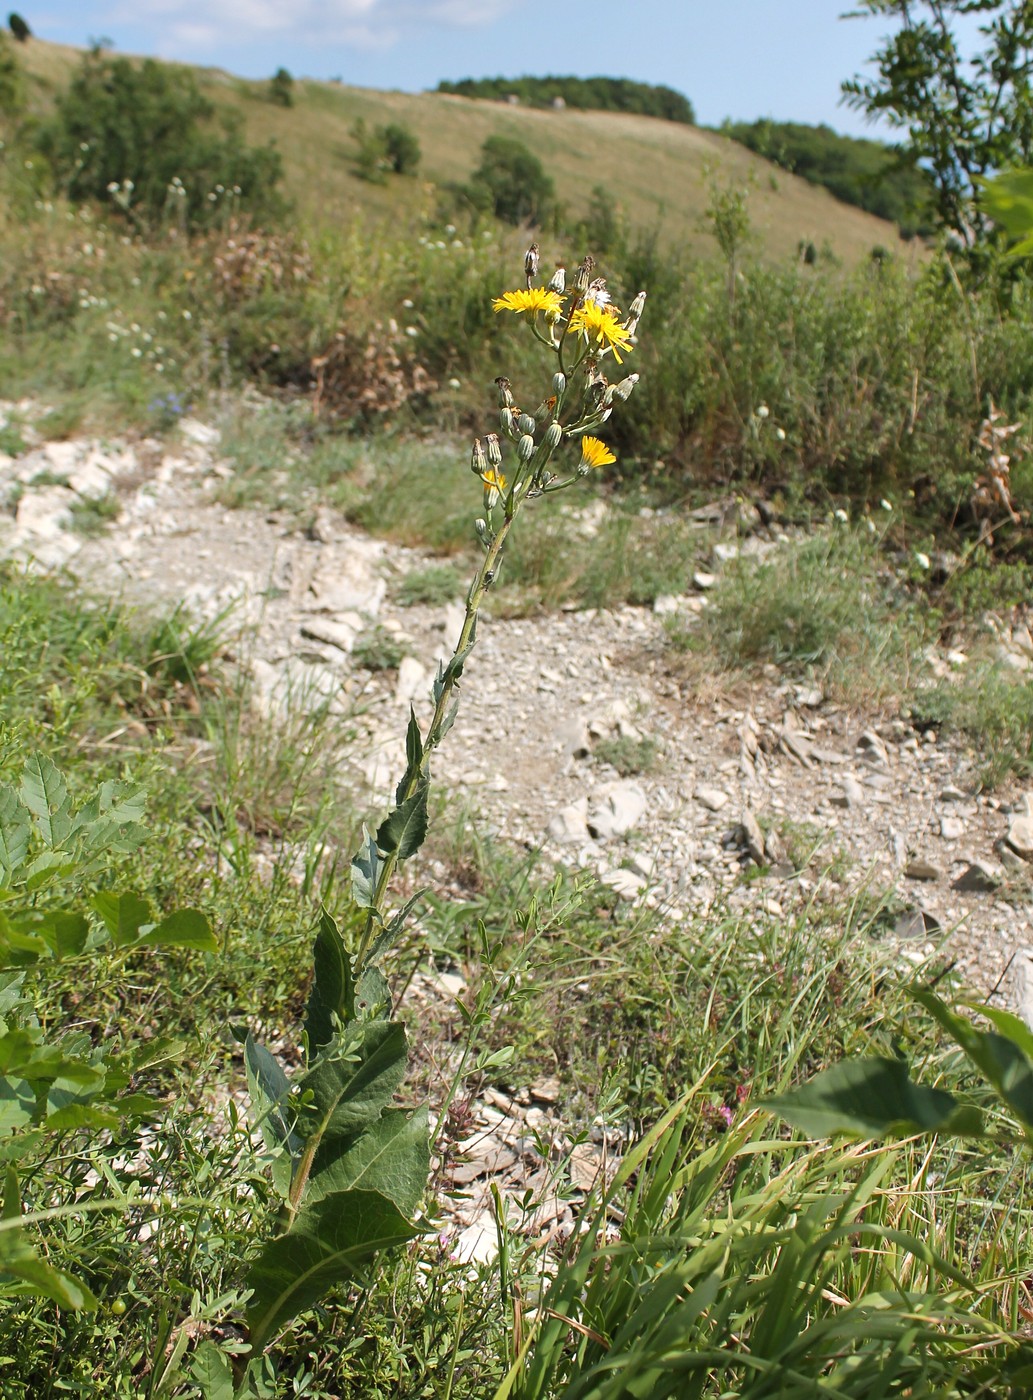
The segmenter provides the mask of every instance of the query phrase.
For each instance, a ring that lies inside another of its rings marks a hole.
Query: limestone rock
[[[645,793],[639,784],[631,781],[622,781],[605,785],[595,794],[589,806],[587,817],[587,825],[590,834],[594,839],[604,841],[623,834],[632,829],[646,811],[648,803]]]

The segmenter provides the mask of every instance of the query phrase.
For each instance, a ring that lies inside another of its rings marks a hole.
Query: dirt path
[[[973,753],[886,715],[849,711],[773,674],[763,687],[707,696],[687,692],[665,659],[663,618],[644,608],[622,608],[518,620],[485,620],[467,671],[466,695],[439,775],[477,808],[488,831],[597,875],[622,898],[661,908],[672,921],[719,901],[753,910],[758,918],[789,919],[816,897],[834,899],[865,885],[872,899],[893,890],[895,931],[905,958],[920,961],[942,938],[968,980],[985,991],[1002,982],[1021,1001],[1027,943],[1032,945],[1029,865],[1005,843],[1026,829],[1026,794],[1016,788],[976,796]],[[67,567],[92,588],[213,618],[230,609],[228,625],[240,631],[258,703],[269,713],[327,697],[346,708],[362,693],[361,780],[383,798],[403,767],[402,735],[409,702],[427,720],[432,669],[459,630],[461,606],[401,608],[390,603],[389,581],[424,562],[417,554],[382,543],[321,512],[309,535],[285,517],[221,507],[214,493],[230,469],[219,460],[217,433],[189,420],[177,446],[151,442],[40,442],[15,459],[0,457],[0,549],[46,568]],[[351,646],[373,622],[410,653],[398,670],[371,675],[354,665]],[[656,756],[647,771],[623,779],[596,756],[600,743],[652,741]],[[122,506],[117,528],[88,539],[75,529],[76,510],[114,493]],[[751,862],[768,872],[744,881]],[[689,618],[702,599],[682,600]]]

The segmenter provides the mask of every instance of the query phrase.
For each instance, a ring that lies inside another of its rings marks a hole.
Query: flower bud
[[[522,434],[533,434],[536,425],[534,417],[523,412],[519,417],[517,425]]]
[[[539,267],[540,253],[539,245],[535,242],[530,246],[525,254],[524,261],[524,272],[529,285],[532,279],[537,275]]]
[[[509,407],[503,407],[500,411],[500,424],[502,432],[508,436],[513,437],[516,431],[515,420],[513,412]]]
[[[475,531],[481,543],[487,550],[495,539],[493,534],[484,518],[477,518],[474,523]]]
[[[591,274],[596,261],[590,255],[586,255],[576,271],[573,284],[574,290],[584,293],[588,289],[591,278]]]
[[[553,391],[555,395],[560,396],[566,391],[566,377],[562,372],[558,372],[553,376],[552,385]]]
[[[471,460],[471,471],[478,476],[482,475],[487,468],[487,459],[480,439],[476,439],[473,446]]]
[[[502,461],[502,455],[500,441],[498,435],[490,433],[485,436],[485,446],[488,462],[493,467],[497,467],[501,465]]]
[[[629,317],[639,320],[642,316],[647,295],[644,291],[640,291],[633,300],[629,308]]]
[[[517,446],[517,453],[518,457],[521,462],[528,462],[534,454],[535,448],[535,444],[533,436],[528,433],[520,437]]]
[[[547,429],[543,438],[543,446],[550,451],[559,445],[563,435],[563,430],[561,425],[557,422],[552,422]]]
[[[513,401],[510,382],[505,376],[498,376],[495,381],[498,391],[499,407],[512,407]]]
[[[535,412],[534,416],[535,422],[540,425],[553,416],[556,405],[556,400],[555,396],[550,396],[541,402]]]
[[[615,395],[625,402],[629,397],[640,377],[638,373],[632,373],[615,386],[614,391]]]
[[[565,291],[565,269],[563,265],[558,265],[548,284],[548,290],[554,291],[563,294]]]

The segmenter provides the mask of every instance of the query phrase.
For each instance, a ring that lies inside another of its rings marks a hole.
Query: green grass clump
[[[824,531],[796,543],[782,545],[766,558],[739,557],[724,568],[697,625],[689,632],[675,621],[669,630],[673,647],[733,669],[771,663],[798,677],[815,676],[842,696],[875,698],[904,691],[921,668],[920,654],[931,638],[935,617],[913,600],[868,533],[844,527]]]
[[[997,660],[977,657],[957,674],[912,693],[908,700],[911,719],[918,729],[933,728],[965,735],[972,743],[984,787],[993,789],[1010,777],[1027,778],[1033,771],[1033,683],[1027,673],[1018,672]]]
[[[363,632],[356,640],[351,654],[354,665],[373,672],[397,669],[408,652],[407,646],[388,630],[378,625]]]
[[[441,605],[457,599],[463,588],[463,580],[454,566],[446,564],[426,566],[411,570],[401,579],[393,592],[397,602],[404,607],[419,605]]]
[[[656,741],[648,737],[636,738],[622,736],[601,740],[594,746],[593,755],[597,760],[614,768],[623,777],[649,772],[654,765],[658,749]]]

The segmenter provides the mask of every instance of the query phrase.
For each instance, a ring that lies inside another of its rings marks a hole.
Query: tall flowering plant
[[[467,595],[464,623],[452,656],[440,665],[433,683],[433,714],[425,732],[411,709],[406,738],[407,766],[396,789],[394,805],[373,834],[364,829],[362,845],[352,862],[352,897],[365,917],[354,950],[347,947],[334,920],[324,913],[314,949],[315,973],[305,1026],[306,1066],[291,1079],[275,1058],[247,1036],[245,1057],[256,1115],[274,1160],[273,1182],[281,1198],[274,1232],[250,1267],[248,1327],[252,1349],[260,1353],[286,1323],[334,1284],[359,1274],[380,1251],[420,1233],[412,1218],[425,1191],[430,1160],[427,1107],[412,1112],[392,1104],[407,1067],[407,1041],[403,1025],[393,1018],[392,996],[381,966],[420,895],[392,910],[388,892],[395,867],[418,852],[427,834],[431,758],[457,717],[463,668],[475,643],[477,617],[485,595],[498,576],[507,537],[524,502],[570,486],[593,470],[617,460],[598,433],[635,387],[636,373],[611,382],[606,371],[632,353],[646,297],[641,291],[622,315],[587,256],[567,287],[562,267],[542,287],[538,282],[539,250],[534,244],[524,258],[524,287],[503,293],[492,301],[496,312],[520,315],[552,361],[551,384],[533,412],[519,408],[510,380],[498,378],[500,429],[474,441],[471,464],[483,490],[483,512],[474,525],[484,553]]]

